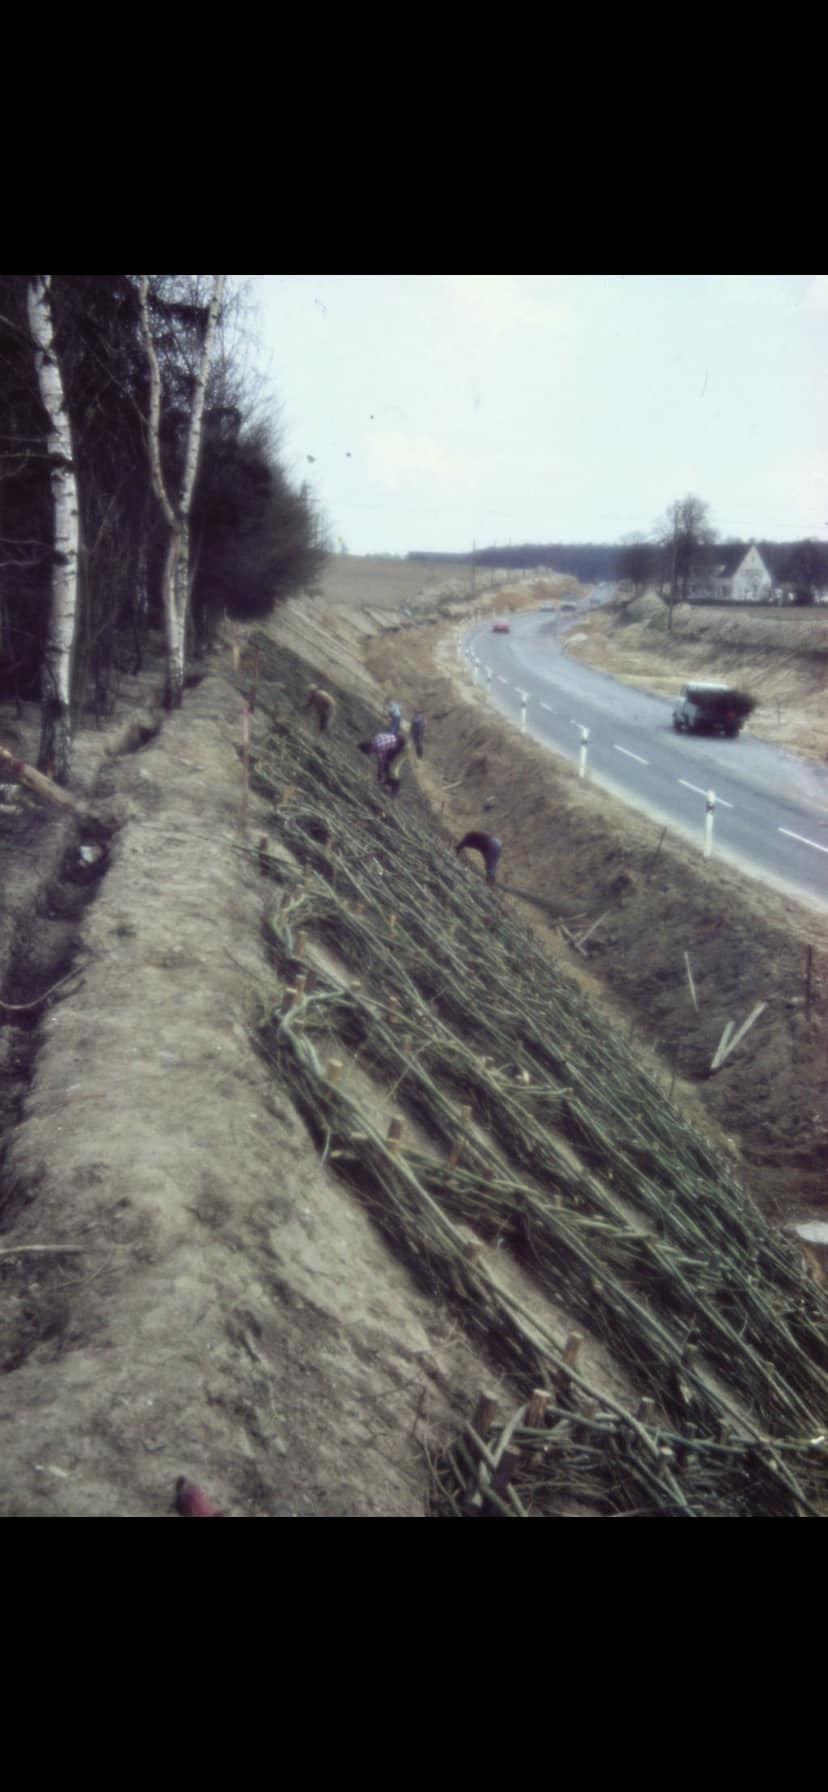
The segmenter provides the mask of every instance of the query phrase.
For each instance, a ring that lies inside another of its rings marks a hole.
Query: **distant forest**
[[[571,575],[585,583],[626,579],[636,584],[668,582],[670,575],[670,542],[641,541],[622,543],[527,543],[507,546],[497,545],[462,554],[413,551],[406,558],[418,562],[450,562],[481,567],[503,567],[525,570],[544,568]],[[801,593],[801,601],[811,601],[814,591],[828,587],[828,543],[812,541],[785,543],[763,540],[755,543],[775,581]],[[731,575],[752,544],[748,541],[730,540],[699,544],[694,556],[693,575],[700,577],[722,566]]]

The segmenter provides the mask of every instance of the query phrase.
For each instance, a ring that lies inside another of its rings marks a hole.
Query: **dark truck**
[[[701,732],[721,732],[730,737],[737,736],[747,717],[756,706],[756,700],[745,692],[722,684],[692,682],[683,687],[673,713],[673,726],[676,731]]]

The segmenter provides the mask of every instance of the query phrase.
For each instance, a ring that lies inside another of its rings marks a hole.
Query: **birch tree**
[[[78,598],[79,506],[71,434],[55,343],[51,303],[51,276],[33,276],[28,289],[28,310],[39,389],[49,423],[48,438],[54,538],[50,610],[41,676],[41,732],[38,766],[62,786],[68,782],[71,757],[70,690]]]
[[[224,288],[225,276],[214,276],[211,296],[205,311],[203,339],[193,381],[190,414],[181,478],[177,496],[171,496],[163,471],[161,456],[161,372],[149,315],[149,277],[141,276],[138,283],[142,336],[149,372],[148,440],[151,483],[167,529],[167,542],[162,575],[162,592],[167,656],[166,707],[178,707],[182,701],[186,633],[190,594],[190,565],[189,540],[192,497],[198,468],[205,397],[211,349]]]

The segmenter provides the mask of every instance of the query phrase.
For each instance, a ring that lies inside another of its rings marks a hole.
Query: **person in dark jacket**
[[[418,707],[411,718],[410,732],[418,759],[422,759],[426,725],[425,715]]]
[[[496,836],[483,832],[471,831],[458,843],[455,850],[459,854],[466,848],[479,851],[482,855],[485,867],[487,884],[495,886],[497,868],[502,849],[502,843]]]

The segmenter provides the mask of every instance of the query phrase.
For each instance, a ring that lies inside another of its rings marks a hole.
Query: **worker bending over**
[[[377,756],[377,780],[379,784],[388,789],[393,798],[399,794],[399,783],[401,767],[407,744],[405,737],[382,731],[371,740],[358,742],[358,749],[365,754]]]
[[[482,855],[485,867],[487,884],[494,887],[498,862],[502,851],[502,844],[498,837],[484,832],[473,831],[466,834],[457,845],[455,850],[459,854],[466,848],[479,851]]]

